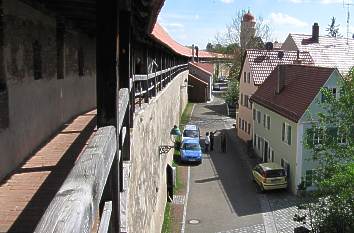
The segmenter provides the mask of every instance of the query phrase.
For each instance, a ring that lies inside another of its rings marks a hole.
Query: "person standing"
[[[223,153],[226,153],[226,136],[224,132],[222,133],[221,134],[221,149]]]
[[[205,152],[207,153],[209,151],[210,139],[209,132],[206,133],[205,142]]]
[[[215,130],[214,132],[210,132],[210,151],[213,151],[214,141],[214,135],[216,132]]]

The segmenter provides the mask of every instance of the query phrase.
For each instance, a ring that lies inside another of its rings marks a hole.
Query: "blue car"
[[[201,163],[202,161],[202,154],[201,147],[199,143],[199,138],[195,138],[197,139],[184,139],[182,142],[180,150],[181,160],[181,161],[190,162],[196,162]]]

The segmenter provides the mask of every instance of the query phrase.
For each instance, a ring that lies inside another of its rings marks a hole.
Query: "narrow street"
[[[251,159],[245,152],[244,145],[237,139],[234,126],[235,120],[225,115],[226,107],[222,99],[215,97],[213,103],[203,104],[196,104],[191,118],[191,123],[200,126],[202,138],[202,144],[206,132],[217,131],[214,145],[214,151],[208,154],[203,154],[203,161],[200,166],[190,166],[189,189],[189,194],[187,198],[185,221],[184,233],[207,233],[248,232],[257,233],[264,232],[268,233],[275,232],[293,232],[294,227],[297,223],[292,221],[293,216],[296,211],[295,204],[296,198],[285,191],[275,191],[264,194],[260,193],[256,185],[252,182],[251,175],[251,169],[256,162],[255,159]],[[227,137],[227,153],[222,153],[220,147],[220,132],[226,133]]]

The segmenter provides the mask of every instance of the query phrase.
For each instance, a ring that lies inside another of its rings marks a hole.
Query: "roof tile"
[[[264,50],[257,50],[254,49],[246,51],[246,57],[250,65],[251,70],[255,85],[261,85],[268,76],[274,69],[278,64],[294,64],[297,60],[297,51],[290,51],[270,50],[272,51]],[[299,52],[299,59],[301,62],[301,64],[313,65],[313,60],[308,52]],[[281,53],[283,55],[281,58]]]
[[[284,71],[285,85],[280,93],[276,95],[277,80],[278,68],[274,69],[269,76],[251,97],[251,100],[278,113],[279,114],[295,122],[299,120],[311,103],[317,94],[333,72],[337,69],[331,68],[320,67],[301,65],[281,65],[284,66]]]

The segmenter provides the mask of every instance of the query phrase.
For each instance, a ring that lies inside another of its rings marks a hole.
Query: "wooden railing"
[[[36,228],[35,232],[42,233],[49,233],[85,232],[89,233],[98,228],[98,232],[105,233],[109,231],[114,232],[119,232],[119,222],[112,215],[119,215],[119,198],[121,185],[118,181],[122,162],[120,152],[117,154],[117,145],[121,152],[124,143],[126,128],[124,121],[126,114],[129,114],[128,108],[129,94],[128,89],[120,89],[119,94],[119,109],[117,126],[120,139],[117,139],[116,127],[110,126],[99,128],[62,185],[47,209]],[[119,145],[116,144],[119,140]]]
[[[124,150],[125,139],[130,136],[127,132],[130,123],[125,122],[129,113],[129,98],[130,94],[128,88],[119,89],[118,100],[118,111],[117,131],[115,126],[110,126],[99,128],[80,157],[64,182],[50,204],[37,226],[35,232],[40,233],[46,233],[91,232],[96,231],[100,233],[125,231],[126,217],[126,205],[121,203],[119,199],[124,202],[128,199],[124,192],[128,185],[124,173],[129,171],[129,164],[123,164],[123,156],[120,152]],[[188,68],[188,64],[181,64],[170,68],[146,75],[135,75],[132,90],[135,102],[138,98],[140,105],[143,98],[146,103],[174,79],[175,76]],[[120,210],[120,206],[125,207]]]
[[[173,67],[147,74],[134,75],[134,92],[135,104],[141,106],[142,102],[148,103],[150,98],[155,97],[169,82],[173,80],[176,75],[188,68],[188,64],[181,64]]]

